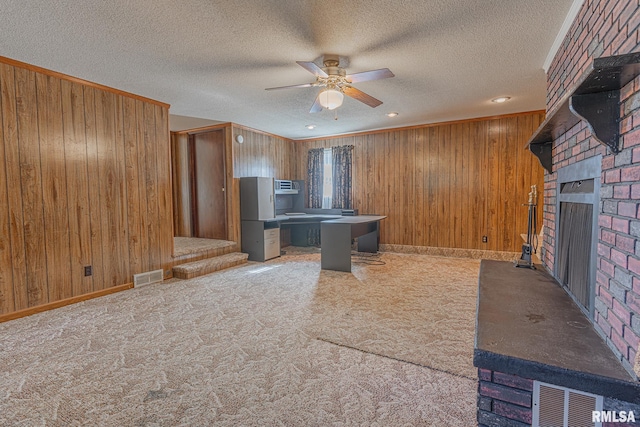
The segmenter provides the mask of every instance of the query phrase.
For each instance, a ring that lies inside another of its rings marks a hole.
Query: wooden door
[[[223,240],[227,238],[226,227],[225,167],[225,139],[224,130],[220,130],[197,134],[191,136],[192,191],[193,236],[197,237]]]

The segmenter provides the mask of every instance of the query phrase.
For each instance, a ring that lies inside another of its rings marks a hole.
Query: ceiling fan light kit
[[[318,101],[322,107],[329,110],[333,110],[341,106],[344,100],[344,96],[342,92],[336,89],[332,88],[327,88],[320,92],[318,96]]]
[[[345,69],[339,66],[339,56],[335,55],[324,55],[323,68],[320,67],[313,62],[297,61],[297,63],[308,71],[316,76],[316,81],[311,83],[270,88],[265,89],[269,90],[306,87],[318,87],[323,88],[316,97],[310,111],[312,113],[318,112],[323,109],[334,110],[343,104],[344,94],[363,103],[373,108],[383,104],[381,101],[353,87],[351,84],[364,81],[368,81],[394,77],[394,75],[388,68],[368,71],[347,75]]]

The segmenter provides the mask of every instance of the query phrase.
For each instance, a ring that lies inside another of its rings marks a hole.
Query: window
[[[352,191],[351,181],[352,171],[352,157],[353,145],[325,148],[312,148],[308,152],[307,187],[308,193],[307,206],[311,208],[336,209],[351,209]]]
[[[322,209],[331,209],[332,207],[333,178],[332,165],[332,152],[331,148],[324,148],[323,165],[323,181],[322,204]]]

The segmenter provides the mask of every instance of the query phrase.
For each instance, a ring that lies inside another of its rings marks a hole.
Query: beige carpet
[[[382,257],[368,258],[353,258],[367,264],[367,268],[360,268],[357,263],[352,270],[353,274],[322,270],[315,289],[312,307],[313,315],[309,328],[309,334],[325,341],[400,360],[409,362],[473,379],[477,378],[477,370],[472,366],[475,319],[475,306],[479,260],[463,260],[455,258],[433,257],[386,253]]]
[[[264,263],[252,263],[194,279],[151,285],[0,324],[0,426],[18,426],[445,426],[475,426],[477,381],[444,372],[458,370],[459,360],[440,371],[392,359],[398,355],[378,355],[317,339],[313,332],[322,330],[341,315],[363,320],[364,325],[352,320],[335,323],[340,336],[352,336],[350,329],[364,329],[363,337],[374,336],[377,344],[393,325],[408,326],[405,321],[385,324],[383,329],[370,329],[393,313],[420,315],[422,304],[412,301],[419,288],[404,288],[404,281],[419,281],[436,273],[429,266],[435,259],[420,255],[383,254],[380,259],[385,265],[355,265],[353,280],[347,273],[321,272],[318,254],[290,255]],[[360,289],[378,300],[385,294],[376,284],[380,277],[388,277],[388,286],[399,286],[390,304],[398,310],[380,310],[379,305],[355,296]],[[458,271],[470,269],[469,260],[446,260],[450,275],[442,278],[446,284],[458,277]],[[456,293],[474,294],[476,285],[474,279],[466,290],[462,284],[446,288],[451,298],[457,301]],[[459,345],[446,344],[449,334],[432,347],[441,349],[443,354]],[[444,328],[450,317],[443,314],[435,325]],[[412,336],[404,329],[403,340],[410,341]],[[475,300],[469,300],[467,311],[475,308]],[[438,269],[444,273],[442,259],[437,259]],[[423,347],[429,342],[415,342],[415,347]],[[370,316],[365,313],[367,307],[375,309]],[[402,272],[412,263],[411,274]]]

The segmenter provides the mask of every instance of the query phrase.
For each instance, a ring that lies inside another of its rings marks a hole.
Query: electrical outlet
[[[84,276],[92,276],[92,266],[85,266],[84,269]]]
[[[482,236],[482,241],[483,243],[487,243],[488,242],[488,238],[485,234],[485,236]]]

